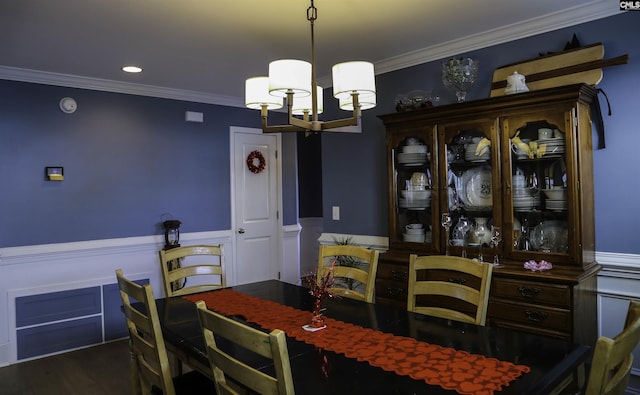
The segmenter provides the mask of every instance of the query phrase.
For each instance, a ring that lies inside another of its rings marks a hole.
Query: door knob
[[[238,232],[239,234],[243,234],[245,233],[245,229],[243,228],[238,228]]]

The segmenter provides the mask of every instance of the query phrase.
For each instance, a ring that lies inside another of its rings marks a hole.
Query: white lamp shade
[[[366,94],[366,93],[358,96],[358,101],[361,110],[365,110],[370,109],[375,107],[377,103],[375,94]],[[339,107],[343,110],[353,111],[354,106],[353,105],[352,97],[351,96],[339,99]]]
[[[269,65],[269,92],[273,95],[281,97],[285,97],[288,90],[292,90],[296,98],[307,96],[311,95],[311,71],[312,67],[310,63],[304,61],[292,59],[284,59],[271,62]]]
[[[269,77],[261,76],[247,79],[245,83],[245,106],[252,109],[261,109],[263,105],[266,105],[268,110],[282,108],[283,104],[283,98],[274,96],[269,93]]]
[[[296,96],[293,101],[292,112],[295,115],[303,115],[306,109],[311,115],[312,111],[312,95],[304,97],[300,97]],[[321,114],[323,111],[323,90],[321,86],[317,86],[317,114]]]
[[[333,87],[334,97],[338,99],[350,98],[353,91],[357,92],[363,96],[367,94],[372,95],[376,94],[375,85],[374,68],[372,63],[360,61],[353,61],[334,65],[332,69]]]

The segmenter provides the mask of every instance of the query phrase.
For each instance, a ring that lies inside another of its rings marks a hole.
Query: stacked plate
[[[400,198],[398,203],[401,208],[405,208],[413,210],[423,210],[430,206],[430,197],[426,199],[412,199]]]
[[[515,211],[530,211],[540,206],[540,195],[538,189],[526,188],[520,188],[516,187],[514,190],[513,205]]]
[[[567,210],[567,192],[565,188],[554,188],[552,189],[547,189],[543,190],[546,196],[545,205],[546,209],[556,211],[562,211]]]
[[[417,166],[425,163],[429,156],[427,150],[427,146],[425,145],[415,144],[417,145],[408,145],[402,147],[402,152],[397,154],[398,163],[410,166],[413,165]]]
[[[543,156],[549,156],[560,155],[565,153],[565,139],[561,138],[553,138],[551,139],[538,140],[537,142],[539,149],[542,145],[546,145],[546,149]]]
[[[426,152],[419,152],[413,153],[399,152],[398,155],[398,163],[409,166],[413,165],[417,166],[422,165],[427,161],[428,155]]]
[[[491,153],[491,149],[488,147],[482,155],[476,155],[476,150],[478,145],[477,143],[467,144],[465,151],[465,160],[471,162],[483,162],[489,160]]]
[[[425,242],[430,243],[431,241],[432,236],[431,231],[425,231],[424,229],[420,229],[419,232],[409,232],[409,230],[408,229],[408,233],[403,233],[403,241],[408,242],[424,243]]]

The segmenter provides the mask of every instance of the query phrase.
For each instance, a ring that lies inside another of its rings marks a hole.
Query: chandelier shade
[[[362,96],[369,95],[376,95],[375,86],[374,67],[372,63],[360,61],[351,61],[337,64],[333,66],[332,71],[334,98],[341,99],[350,98],[353,93],[357,93]]]
[[[304,97],[295,97],[293,101],[292,110],[293,115],[304,115],[305,113],[309,114],[313,113],[312,96],[306,96]],[[317,86],[317,113],[320,114],[323,112],[323,89],[321,86]]]
[[[269,93],[275,96],[286,97],[288,91],[292,91],[296,98],[301,97],[309,96],[311,92],[312,78],[311,80],[312,66],[309,62],[293,59],[273,60],[269,65]]]
[[[358,102],[360,110],[365,110],[373,108],[377,105],[376,96],[371,94],[369,95],[359,95]],[[346,97],[339,100],[339,107],[343,110],[349,111],[353,111],[354,109],[352,97]]]
[[[260,110],[264,105],[268,110],[278,109],[283,107],[283,99],[270,94],[269,91],[269,78],[265,76],[260,76],[247,79],[245,85],[245,104],[248,108]]]

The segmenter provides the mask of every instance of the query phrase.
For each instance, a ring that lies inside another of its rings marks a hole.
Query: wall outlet
[[[333,206],[332,209],[332,219],[337,221],[340,220],[340,207],[338,206]]]

